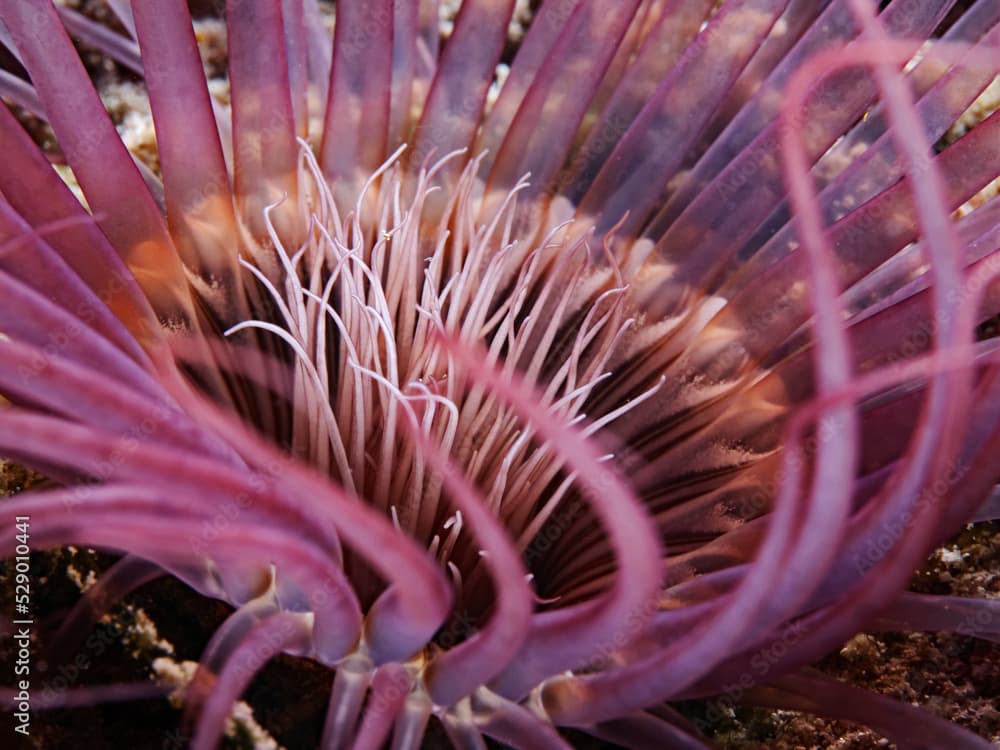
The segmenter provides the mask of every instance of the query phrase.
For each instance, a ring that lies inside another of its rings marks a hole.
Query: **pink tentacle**
[[[659,10],[660,16],[653,29],[649,31],[633,61],[628,66],[578,153],[560,175],[558,183],[565,188],[555,191],[577,205],[614,148],[663,79],[664,72],[670,70],[683,56],[688,45],[695,36],[711,9],[711,2],[707,0],[692,2],[673,0]],[[525,53],[523,46],[517,60]]]
[[[219,676],[218,681],[199,718],[191,747],[195,750],[211,750],[217,746],[223,734],[225,721],[236,701],[255,675],[272,658],[288,648],[300,645],[308,640],[308,630],[301,616],[282,613],[266,618],[251,629],[247,636],[233,652]]]
[[[994,746],[990,741],[958,726],[907,704],[811,672],[784,677],[772,683],[773,687],[755,689],[746,698],[751,704],[802,711],[828,717],[845,719],[871,727],[898,745],[913,750],[935,750],[946,747],[962,748],[966,750],[988,750]]]
[[[264,221],[264,208],[283,199],[288,207],[296,204],[297,198],[296,175],[299,149],[295,137],[295,121],[289,91],[288,70],[280,0],[227,0],[227,20],[234,148],[234,189],[240,217],[257,240],[264,241],[268,237]]]
[[[148,371],[125,354],[117,346],[91,327],[81,324],[81,319],[60,307],[54,305],[42,294],[0,271],[0,292],[8,304],[0,307],[0,316],[5,334],[14,340],[29,342],[35,346],[51,345],[59,355],[95,372],[104,371],[121,384],[154,399],[160,399],[162,392]],[[48,366],[46,359],[32,361],[30,369],[18,371],[17,376],[30,381]],[[81,295],[88,305],[76,308],[88,314],[92,309],[99,320],[103,306],[81,289]],[[73,283],[69,278],[66,283],[71,299]]]
[[[567,0],[563,2],[543,2],[538,9],[513,62],[510,73],[483,124],[473,152],[477,154],[488,152],[496,154],[526,96],[566,23],[583,0]]]
[[[678,277],[694,288],[722,283],[728,274],[736,273],[732,287],[753,279],[785,252],[794,235],[794,224],[788,223],[777,155],[780,136],[779,123],[774,123],[732,160],[719,175],[686,209],[658,241],[658,250],[679,261]],[[896,158],[895,128],[869,147],[860,157],[851,157],[850,166],[831,183],[821,178],[823,211],[832,223],[889,187],[905,172],[905,162]],[[794,124],[806,134],[811,159],[818,159],[869,104],[876,88],[864,74],[847,69],[816,83],[823,102],[831,102],[820,117],[807,117],[807,102]],[[993,76],[973,62],[969,69],[946,76],[919,104],[922,120],[919,131],[935,142],[984,88]],[[711,236],[713,251],[679,258],[674,248],[695,246]],[[995,38],[984,40],[970,55],[973,60],[989,50]],[[743,265],[736,258],[752,248],[755,254]],[[892,61],[901,68],[906,52]],[[760,236],[766,239],[759,251],[754,244]],[[845,48],[842,59],[854,59]]]
[[[494,581],[496,603],[487,625],[465,641],[437,655],[430,664],[425,678],[429,694],[437,705],[450,706],[498,674],[516,655],[527,637],[534,600],[526,569],[514,544],[477,489],[453,463],[449,461],[423,432],[414,413],[407,408],[406,428],[425,456],[433,470],[440,474],[454,504],[468,522],[485,558],[485,563]]]
[[[633,750],[647,750],[654,747],[664,750],[710,750],[711,746],[689,731],[650,714],[644,713],[599,724],[595,727],[586,729],[587,733],[599,738]]]
[[[791,517],[784,511],[797,484],[791,471],[783,484],[764,546],[753,569],[745,578],[724,611],[706,632],[712,639],[701,641],[702,649],[694,649],[684,641],[658,658],[646,661],[645,669],[634,665],[608,675],[557,683],[547,691],[562,718],[607,715],[620,711],[610,686],[624,679],[634,679],[640,674],[646,691],[636,698],[634,683],[632,689],[636,707],[652,703],[698,678],[696,673],[676,669],[680,658],[683,664],[696,654],[712,659],[701,651],[710,641],[717,661],[721,643],[734,644],[741,630],[734,617],[736,613],[745,614],[735,603],[742,602],[756,608],[764,606],[765,587],[779,568],[784,539]],[[783,132],[783,147],[786,157],[786,177],[808,259],[817,345],[816,364],[819,394],[828,394],[844,386],[850,377],[847,338],[840,322],[841,315],[834,257],[829,241],[822,229],[823,222],[809,174],[809,163],[796,131],[787,121]],[[806,531],[822,529],[822,537],[837,539],[850,511],[851,492],[823,492],[824,487],[836,486],[838,476],[852,475],[857,437],[828,445],[819,455],[814,479],[824,479],[814,484],[808,520],[802,525]],[[789,564],[788,570],[815,570],[804,582],[782,582],[783,606],[790,600],[797,607],[817,585],[837,553],[836,545],[814,538],[791,552],[795,563],[806,561],[811,565]],[[799,110],[816,73],[807,70],[792,80],[782,117],[789,118]],[[857,417],[849,406],[835,407],[830,424],[837,435],[857,435]],[[796,440],[787,454],[798,459],[789,468],[801,463]],[[914,449],[925,450],[934,442],[932,430],[929,437]],[[790,615],[794,607],[780,607],[774,617]],[[666,663],[674,685],[662,677]],[[785,583],[791,583],[791,592],[786,600]],[[813,516],[825,519],[821,525],[814,522]]]
[[[344,205],[353,205],[362,186],[385,160],[389,123],[392,74],[393,24],[393,2],[389,0],[363,1],[348,0],[339,4],[335,32],[333,59],[325,119],[323,142],[320,147],[319,162],[325,175],[332,181],[337,198]],[[382,50],[381,54],[370,55],[371,48]]]
[[[45,109],[34,88],[31,84],[19,77],[5,70],[0,69],[0,95],[21,107],[34,116],[45,120]]]
[[[864,146],[867,150],[858,158],[838,155],[841,162],[849,159],[849,166],[830,177],[824,173],[822,161],[813,168],[824,185],[820,198],[829,221],[836,221],[848,214],[853,207],[873,198],[896,182],[904,174],[892,137],[883,123],[879,136],[868,143],[860,132],[882,117],[870,119],[857,127],[843,139],[854,149]],[[964,66],[958,63],[925,92],[917,106],[929,141],[936,142],[980,93],[993,77],[990,69],[980,65]],[[724,289],[740,289],[788,252],[794,236],[786,207],[782,206],[774,211],[754,232],[744,249],[753,246],[758,248],[725,283]],[[985,53],[1000,40],[1000,27],[995,26],[974,48],[980,54]],[[940,64],[932,54],[924,61]],[[822,159],[833,159],[828,152]]]
[[[752,0],[725,4],[688,48],[629,127],[580,202],[581,215],[597,217],[597,234],[604,234],[627,213],[627,218],[619,231],[625,236],[635,236],[659,198],[661,189],[681,165],[685,153],[693,145],[700,131],[787,4],[787,0]],[[675,116],[676,112],[686,112],[682,119]],[[726,43],[712,42],[724,38]]]
[[[307,33],[309,86],[314,89],[321,107],[325,108],[328,97],[330,73],[332,62],[332,46],[330,37],[325,28],[319,7],[318,0],[303,0],[303,7]]]
[[[138,37],[147,69],[144,75],[156,128],[157,147],[163,175],[168,222],[182,258],[188,267],[201,275],[207,282],[219,283],[232,293],[223,299],[232,309],[217,309],[223,320],[247,316],[234,249],[238,239],[230,182],[187,4],[180,0],[133,0],[133,10]],[[203,231],[210,223],[213,232]]]
[[[134,555],[126,555],[115,563],[99,577],[96,583],[85,591],[80,599],[63,619],[58,631],[52,639],[53,643],[51,661],[55,663],[64,663],[83,643],[87,635],[108,611],[128,595],[151,581],[166,575],[166,571],[149,561]]]
[[[587,605],[536,615],[531,633],[520,653],[493,683],[498,693],[519,697],[542,679],[562,669],[571,668],[595,657],[595,644],[608,644],[628,639],[638,633],[657,602],[662,552],[658,537],[641,504],[620,478],[602,462],[599,449],[557,418],[537,406],[538,400],[532,389],[515,374],[502,373],[486,363],[481,353],[464,343],[454,341],[443,334],[441,340],[447,352],[472,379],[505,401],[548,442],[579,476],[595,513],[606,528],[618,562],[618,573],[611,590]]]
[[[395,719],[401,711],[410,688],[411,679],[405,668],[397,664],[386,664],[378,669],[373,676],[370,697],[353,743],[353,750],[377,750],[382,747]]]
[[[56,356],[48,355],[41,349],[10,341],[2,346],[11,367],[0,370],[0,384],[8,398],[16,398],[23,403],[39,405],[68,419],[119,435],[140,434],[144,440],[171,446],[179,450],[199,450],[214,458],[238,464],[233,451],[185,417],[165,396],[162,391],[153,395],[132,390],[120,382]],[[34,377],[25,377],[23,373],[31,373]]]
[[[103,52],[112,59],[139,75],[143,75],[143,64],[138,47],[133,40],[122,36],[104,25],[99,23],[68,7],[61,6],[57,9],[68,32],[85,43]]]
[[[209,553],[177,548],[176,539],[197,539],[204,522],[213,519],[177,506],[164,493],[126,484],[94,488],[82,498],[72,491],[55,491],[17,502],[12,509],[31,514],[33,538],[41,548],[77,544],[126,551],[144,555],[208,596],[248,601],[270,585],[270,572],[257,555],[248,560],[248,551],[256,549],[279,568],[279,574],[295,581],[303,591],[309,591],[309,604],[315,615],[310,652],[326,664],[334,664],[358,645],[361,629],[360,606],[340,566],[312,543],[301,539],[292,529],[237,520],[215,529]],[[67,520],[66,507],[86,512],[88,518],[100,522],[100,529]],[[171,509],[171,519],[161,524],[164,509]],[[4,556],[13,552],[4,545]]]
[[[45,236],[46,242],[84,282],[104,305],[90,303],[92,325],[114,341],[136,361],[143,361],[145,356],[137,342],[150,345],[159,338],[159,324],[151,307],[133,276],[98,227],[95,219],[85,211],[9,111],[4,106],[0,111],[0,149],[4,154],[6,168],[0,171],[0,190],[21,219]],[[72,284],[72,279],[60,280],[60,300],[64,299],[66,284]],[[132,336],[114,332],[123,326]],[[48,196],[45,201],[36,200],[39,193]],[[106,305],[114,315],[110,316],[102,309]]]
[[[1000,644],[1000,601],[996,600],[948,596],[935,596],[904,592],[888,609],[876,618],[871,627],[874,631],[913,632],[930,631],[949,632],[986,639]]]
[[[314,499],[310,507],[326,503],[325,522],[334,522],[346,543],[365,557],[384,578],[395,583],[381,595],[369,611],[367,637],[372,654],[379,654],[379,662],[408,657],[429,641],[449,612],[451,603],[450,585],[430,557],[409,538],[398,530],[377,510],[358,503],[344,491],[310,469],[288,461],[272,446],[212,406],[188,394],[177,393],[177,397],[192,416],[224,438],[239,444],[243,455],[257,466],[282,466],[283,479],[291,496]],[[340,506],[336,518],[331,517],[329,509]]]
[[[908,459],[917,469],[899,473],[900,479],[883,498],[869,506],[870,528],[883,525],[912,505],[925,475],[933,477],[956,448],[957,437],[949,426],[960,422],[966,407],[964,394],[969,392],[971,372],[967,367],[960,367],[949,377],[940,375],[935,378],[921,421],[926,425],[936,425],[935,429],[919,428]],[[934,179],[916,180],[924,186],[913,190],[921,202],[922,220],[928,222],[927,235],[943,243],[944,248],[931,244],[932,272],[935,276],[935,312],[948,326],[939,335],[937,345],[943,347],[971,338],[974,305],[965,305],[956,315],[956,309],[962,300],[955,292],[960,286],[958,267],[960,252],[944,211],[943,189]],[[919,555],[940,509],[925,507],[908,534],[907,554],[898,544],[888,555],[878,582],[861,600],[875,601],[873,591],[886,591],[894,579],[904,575],[909,558]],[[919,145],[921,138],[918,124],[904,118],[910,137],[899,146],[905,154],[912,174],[919,172],[923,162]],[[912,105],[899,97],[900,91],[886,100],[891,114],[896,118],[909,111],[912,119]],[[806,79],[799,79],[793,83],[790,98],[794,101],[805,96]],[[892,90],[896,85],[880,77],[880,86]],[[871,11],[857,3],[856,12],[862,15]],[[876,65],[885,53],[872,50]],[[956,403],[953,387],[958,387],[963,395]],[[865,23],[876,24],[874,17],[869,16]],[[888,574],[887,570],[895,570],[895,575]]]
[[[740,321],[762,321],[753,328],[756,335],[742,340],[741,345],[755,362],[768,355],[807,320],[806,298],[792,291],[792,278],[801,278],[805,258],[800,252],[791,252],[734,295],[715,321],[720,325],[740,325]],[[852,284],[918,237],[917,224],[903,183],[898,183],[847,216],[831,228],[831,237],[838,252],[840,277],[845,284]],[[948,185],[947,206],[954,209],[992,180],[1000,153],[1000,115],[994,113],[975,129],[934,159],[945,175]],[[814,74],[827,70],[834,62],[833,56],[811,70]],[[895,219],[890,223],[881,218],[889,215]],[[878,54],[877,48],[872,47],[872,54]]]
[[[965,458],[960,468],[951,467],[949,477],[957,472],[958,487],[951,489],[950,508],[935,508],[935,495],[911,489],[912,480],[892,485],[877,499],[868,503],[859,518],[853,521],[837,566],[829,574],[838,602],[834,607],[825,606],[811,615],[782,629],[775,638],[792,644],[775,669],[805,664],[858,628],[892,600],[891,593],[901,587],[933,539],[940,535],[940,520],[944,511],[953,519],[966,518],[993,482],[992,470],[987,467],[1000,434],[992,427],[992,434],[981,435],[975,444],[983,446],[977,455]],[[968,346],[937,351],[933,358],[911,361],[893,370],[881,370],[864,378],[868,387],[900,375],[969,370],[973,354]],[[966,279],[962,291],[951,300],[958,305],[954,328],[958,335],[971,331],[980,298],[987,289],[986,280],[996,276],[996,269],[986,265],[979,267]],[[864,549],[874,535],[902,524],[906,531],[907,544],[896,544],[869,565],[860,565],[867,561]],[[717,679],[724,680],[739,668],[737,659],[735,666],[720,668]],[[872,567],[877,569],[850,590],[849,585]],[[915,504],[908,516],[901,516],[899,508],[904,503]],[[936,440],[936,431],[929,429],[929,439]],[[933,382],[948,381],[937,374]]]
[[[481,118],[494,68],[502,52],[507,26],[514,8],[514,0],[471,0],[462,4],[453,33],[441,56],[420,120],[414,132],[414,147],[408,162],[417,167],[434,154],[443,155],[471,145]],[[457,180],[461,165],[445,165],[444,179]]]
[[[479,216],[490,216],[504,196],[524,175],[530,174],[530,183],[521,199],[528,201],[550,195],[550,184],[570,151],[573,137],[598,90],[600,83],[640,5],[639,0],[582,0],[567,18],[543,65],[539,68],[499,148],[486,154],[480,170],[486,175],[486,195]],[[558,107],[559,117],[546,119],[546,127],[539,127],[546,113]],[[622,217],[617,214],[607,229]]]
[[[133,39],[137,38],[135,24],[129,0],[106,0],[109,7]]]
[[[216,681],[235,652],[257,624],[281,611],[269,589],[262,595],[243,604],[226,619],[214,632],[199,658],[198,666],[184,694],[184,714],[181,722],[183,734],[189,734],[192,726],[216,687]]]
[[[320,746],[325,750],[341,750],[349,747],[373,675],[372,663],[364,654],[354,654],[337,664]]]
[[[473,708],[477,727],[486,735],[519,750],[571,750],[571,746],[550,723],[544,721],[525,707],[487,691],[481,691],[473,697]]]
[[[749,188],[761,181],[761,168],[765,166],[768,150],[777,151],[777,138],[761,138],[763,133],[772,129],[783,100],[778,94],[784,90],[792,76],[814,55],[825,49],[837,49],[857,36],[858,32],[846,0],[831,1],[817,19],[775,68],[762,86],[731,120],[695,164],[691,172],[668,199],[645,230],[648,236],[659,241],[675,222],[679,222],[676,233],[683,227],[682,213],[697,216],[699,208],[709,209],[710,204],[733,203],[732,187],[742,187],[740,179],[724,180],[721,175],[732,170],[735,163],[744,161],[757,168]],[[893,34],[919,36],[929,33],[940,20],[949,5],[936,0],[923,0],[919,3],[893,2],[885,10],[881,20]],[[844,94],[836,91],[822,120],[828,120],[843,104]],[[711,230],[713,223],[700,226],[701,231]],[[848,97],[856,93],[848,90]]]
[[[288,66],[289,92],[292,104],[296,135],[300,138],[308,138],[308,33],[306,25],[306,13],[302,0],[282,0],[282,16],[285,35],[285,47]]]
[[[15,41],[56,134],[93,211],[100,217],[98,222],[116,250],[134,272],[145,294],[159,313],[191,322],[195,317],[188,294],[183,269],[169,236],[161,213],[107,114],[50,0],[1,0],[0,5],[5,23]]]
[[[404,142],[409,139],[413,125],[412,104],[414,92],[414,80],[419,63],[418,39],[420,0],[404,0],[394,4],[392,70],[390,109],[386,153],[392,153]]]

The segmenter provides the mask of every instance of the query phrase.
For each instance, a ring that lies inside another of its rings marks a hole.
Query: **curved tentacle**
[[[776,681],[769,687],[753,689],[747,696],[748,702],[855,721],[874,728],[902,747],[914,750],[932,750],[943,747],[960,747],[972,750],[986,750],[993,746],[990,741],[960,727],[907,704],[848,685],[815,673],[802,673],[784,677]]]
[[[235,701],[256,674],[269,660],[283,651],[301,646],[309,640],[309,629],[302,614],[279,613],[265,618],[251,628],[242,641],[233,651],[222,670],[216,683],[198,719],[191,746],[195,750],[212,750],[217,744],[223,733],[224,723]]]

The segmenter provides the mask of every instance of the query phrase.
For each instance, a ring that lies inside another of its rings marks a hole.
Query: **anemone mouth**
[[[435,179],[463,154],[452,154],[411,174],[401,166],[399,149],[345,207],[334,198],[307,143],[301,144],[297,207],[279,201],[264,209],[264,236],[254,240],[246,227],[248,247],[241,259],[248,318],[231,324],[221,335],[243,350],[269,353],[285,371],[282,383],[253,384],[235,370],[228,401],[278,445],[355,493],[428,551],[451,576],[466,629],[485,618],[495,594],[481,564],[484,554],[425,453],[433,450],[460,470],[532,565],[528,567],[540,604],[574,603],[607,589],[615,570],[615,553],[594,529],[599,527],[559,449],[538,436],[531,425],[479,386],[441,344],[441,337],[479,342],[490,365],[519,375],[540,391],[536,406],[571,424],[587,421],[583,434],[608,448],[601,460],[614,462],[644,486],[669,487],[672,478],[686,485],[688,499],[705,494],[760,457],[748,432],[691,439],[711,419],[700,411],[741,410],[746,427],[765,418],[777,424],[783,409],[779,387],[753,407],[739,402],[737,382],[700,377],[674,383],[670,405],[659,407],[655,424],[631,416],[665,386],[664,369],[682,353],[704,359],[740,338],[738,330],[715,330],[710,321],[726,301],[709,298],[648,329],[644,298],[667,293],[671,268],[653,259],[630,260],[647,251],[640,242],[611,251],[612,236],[597,240],[568,221],[546,230],[527,220],[517,197],[529,184],[520,181],[502,200],[484,198],[480,158],[469,160],[451,188]],[[345,563],[362,603],[369,607],[383,586],[368,565],[348,553]],[[679,552],[698,550],[709,530],[690,536],[679,525],[672,540]],[[670,469],[671,445],[676,453],[713,453]],[[574,545],[587,538],[588,554],[570,565]],[[480,216],[484,202],[497,206],[493,215]],[[442,627],[454,644],[455,621]],[[742,374],[744,380],[760,379],[762,369]],[[733,513],[730,523],[749,521]],[[750,411],[768,412],[755,420]]]
[[[60,631],[69,641],[87,631],[102,596],[123,595],[163,570],[237,610],[212,635],[186,697],[197,749],[215,744],[232,705],[266,661],[281,653],[311,657],[335,673],[322,746],[417,747],[433,715],[457,747],[483,747],[483,735],[516,745],[566,747],[556,727],[577,727],[628,746],[703,746],[699,732],[663,702],[723,693],[808,708],[828,693],[846,717],[870,723],[902,744],[931,737],[944,747],[978,740],[940,721],[880,717],[856,693],[799,669],[867,623],[948,628],[996,638],[996,606],[987,600],[933,602],[899,592],[940,529],[966,521],[995,480],[998,389],[995,340],[981,334],[997,311],[997,200],[961,217],[950,213],[997,176],[996,113],[948,148],[927,149],[996,76],[997,4],[982,0],[941,28],[947,40],[918,49],[953,6],[948,1],[891,2],[878,16],[863,2],[543,3],[505,83],[490,94],[514,3],[467,1],[443,50],[423,11],[436,3],[339,2],[333,50],[320,32],[316,2],[228,2],[230,109],[210,100],[185,4],[172,0],[111,2],[130,38],[111,39],[45,0],[0,0],[0,13],[32,86],[0,75],[0,91],[48,116],[87,199],[83,211],[3,108],[0,133],[13,167],[0,169],[0,278],[2,339],[0,450],[43,470],[64,486],[8,501],[12,513],[30,513],[41,544],[85,544],[129,552],[85,597]],[[162,173],[136,169],[77,62],[61,22],[141,73],[149,90]],[[766,663],[764,687],[742,685],[774,642],[785,649]]]

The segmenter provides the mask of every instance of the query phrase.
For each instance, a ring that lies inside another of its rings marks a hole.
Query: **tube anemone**
[[[234,705],[267,662],[285,652],[326,667],[333,688],[319,745],[325,748],[421,748],[426,731],[443,731],[454,747],[570,747],[569,729],[629,748],[707,748],[710,741],[669,702],[708,697],[809,711],[868,725],[902,747],[990,748],[990,741],[931,715],[822,676],[808,667],[862,629],[907,629],[1000,638],[997,601],[906,593],[909,577],[931,550],[967,521],[1000,518],[995,488],[1000,437],[1000,352],[982,324],[1000,313],[1000,202],[986,189],[1000,175],[1000,113],[981,114],[961,138],[951,128],[1000,73],[1000,2],[829,0],[583,0],[541,3],[511,59],[507,47],[514,0],[465,0],[444,43],[435,0],[340,0],[331,38],[316,0],[227,0],[228,101],[210,96],[188,7],[184,0],[107,0],[122,30],[116,33],[48,0],[0,0],[10,71],[0,71],[0,95],[48,122],[86,202],[77,199],[6,106],[0,108],[0,454],[45,474],[50,485],[3,501],[4,519],[28,516],[34,548],[93,547],[123,556],[80,600],[46,650],[72,650],[109,604],[164,573],[235,609],[209,640],[184,699],[194,749],[217,747]],[[66,31],[142,76],[156,127],[157,170],[149,169],[125,149]],[[63,704],[141,696],[144,685],[115,685],[63,695]],[[14,534],[3,535],[3,556],[15,554]]]

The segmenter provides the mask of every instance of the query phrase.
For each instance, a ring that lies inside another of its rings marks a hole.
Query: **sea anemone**
[[[436,0],[339,0],[331,39],[316,0],[227,0],[228,103],[210,96],[186,1],[106,0],[121,27],[114,32],[48,0],[0,0],[10,61],[0,93],[50,125],[82,198],[77,197],[7,107],[0,107],[0,454],[43,473],[50,485],[3,501],[3,555],[20,555],[15,522],[37,549],[79,545],[123,555],[68,616],[51,649],[85,636],[106,603],[165,573],[236,609],[209,641],[184,699],[193,748],[216,747],[234,703],[270,659],[288,653],[328,667],[332,688],[322,748],[420,748],[426,732],[443,730],[454,747],[570,747],[566,728],[631,748],[707,748],[708,739],[668,702],[709,696],[820,713],[868,725],[903,748],[989,748],[991,742],[948,722],[824,676],[809,666],[860,630],[939,630],[1000,640],[1000,601],[906,593],[913,571],[934,547],[971,519],[996,519],[1000,416],[998,340],[982,325],[1000,311],[1000,201],[982,192],[1000,174],[1000,114],[983,114],[953,128],[1000,70],[1000,2],[939,0],[740,0],[546,0],[535,9],[522,40],[507,38],[515,0],[465,0],[442,44]],[[66,31],[142,75],[155,123],[156,164],[145,165],[126,150]],[[136,697],[140,685],[70,690],[62,702]]]

